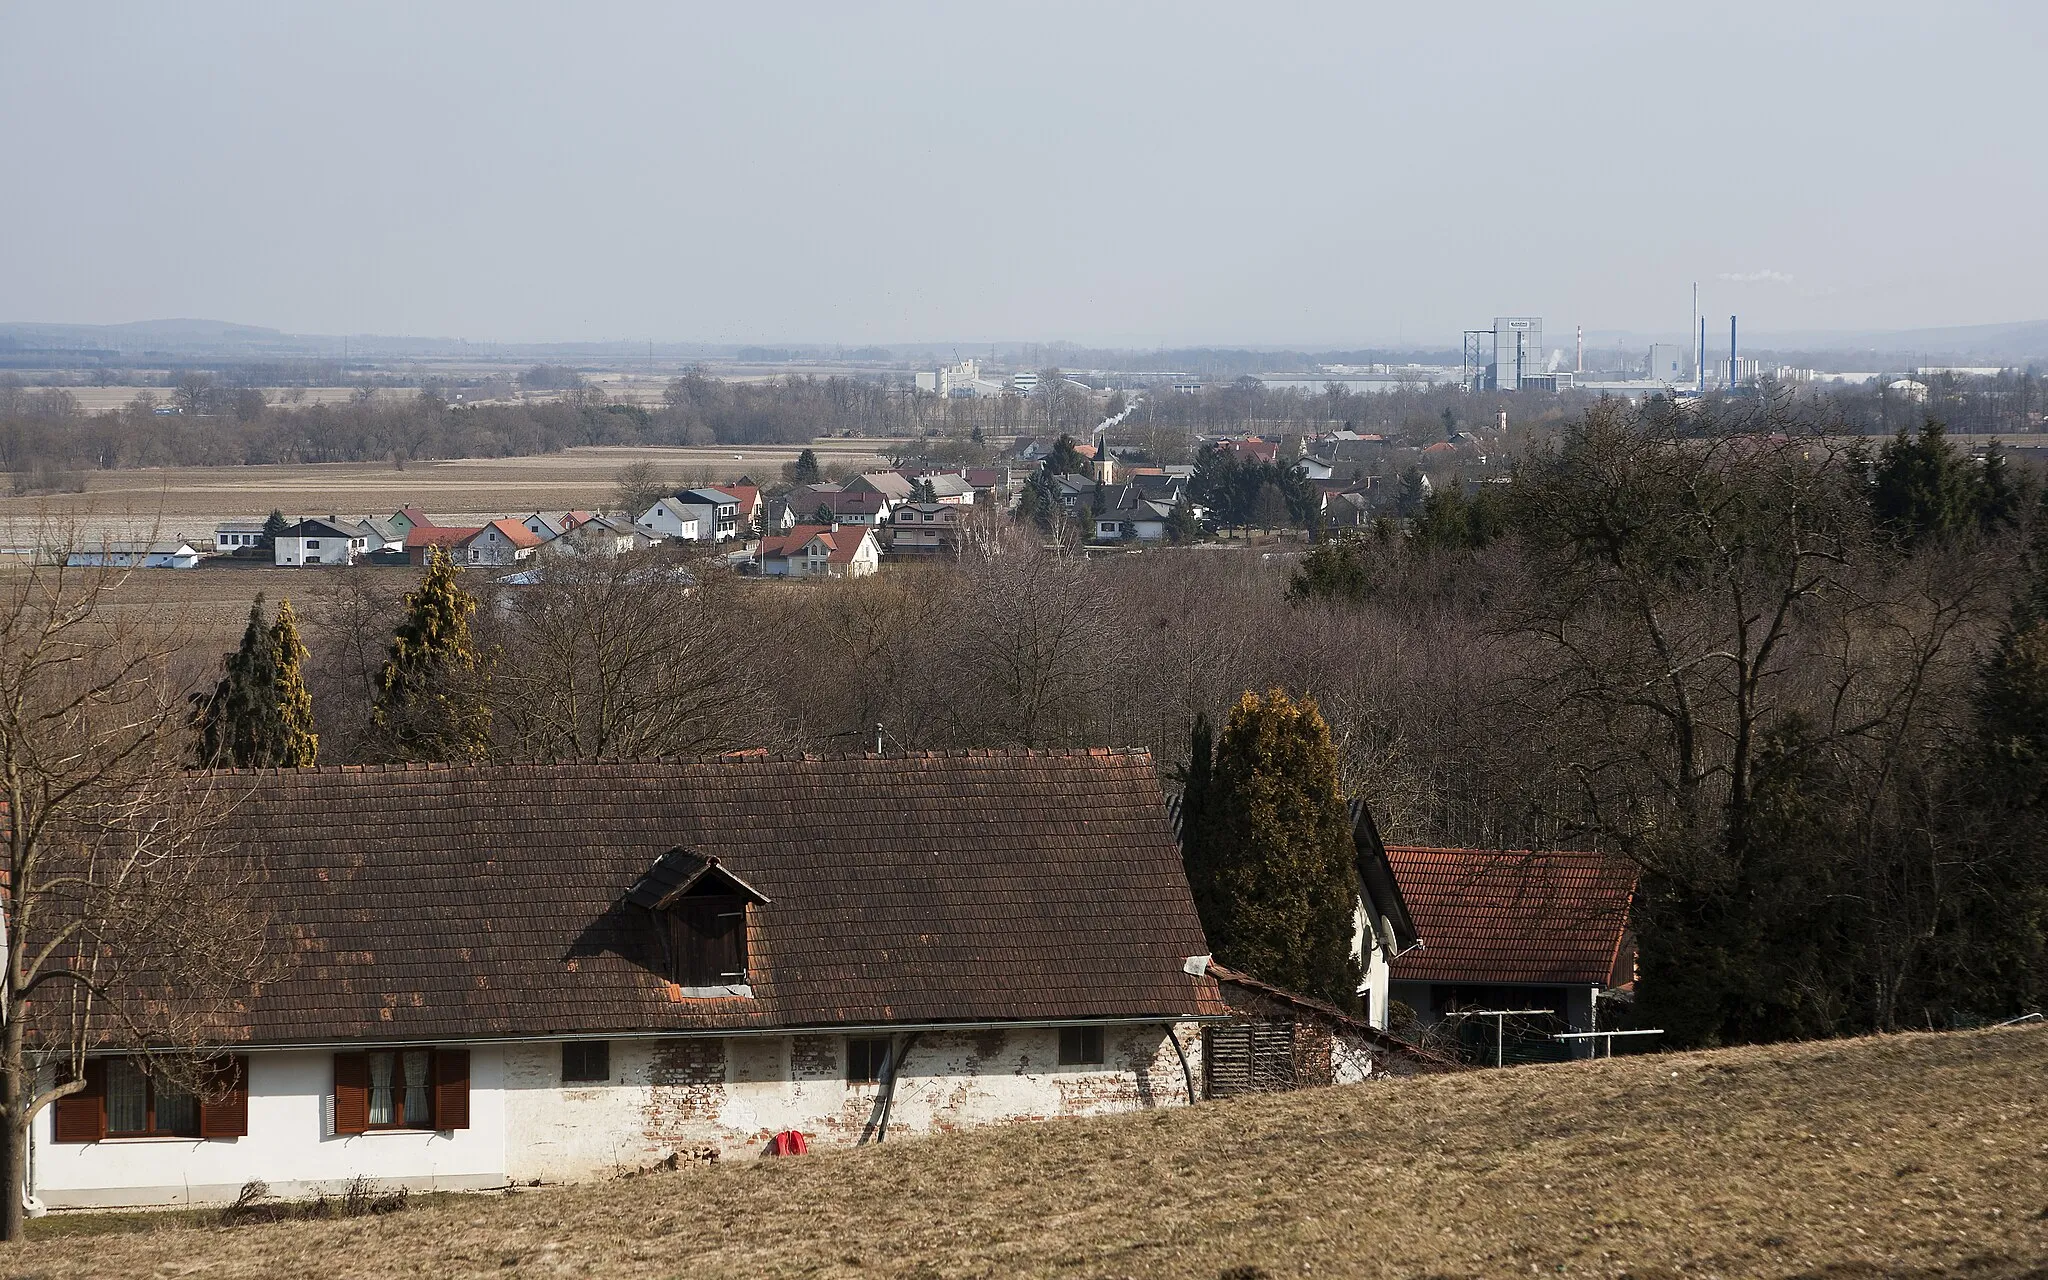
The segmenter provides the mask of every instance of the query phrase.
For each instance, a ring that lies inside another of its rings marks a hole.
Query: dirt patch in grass
[[[875,1148],[679,1171],[592,1186],[444,1200],[391,1217],[107,1236],[86,1250],[67,1240],[35,1240],[0,1258],[0,1275],[49,1277],[186,1274],[214,1277],[589,1276],[1030,1276],[1264,1278],[1307,1276],[2006,1277],[2048,1275],[2048,1029],[2013,1029],[1638,1058],[1371,1084],[1084,1121],[1032,1124]]]

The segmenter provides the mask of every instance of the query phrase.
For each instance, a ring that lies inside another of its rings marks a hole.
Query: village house
[[[274,565],[282,567],[298,567],[318,565],[351,565],[367,551],[367,535],[356,525],[330,518],[302,520],[275,539],[273,546]]]
[[[617,555],[633,551],[642,544],[643,536],[624,516],[594,515],[579,520],[559,537],[546,543],[543,549],[546,553],[571,555],[586,554]]]
[[[461,561],[460,548],[467,540],[481,531],[477,528],[427,525],[416,525],[407,532],[406,551],[409,563],[415,566],[425,566],[436,549],[443,551],[454,560]]]
[[[819,511],[829,511],[835,523],[879,528],[889,520],[895,502],[885,494],[873,489],[855,489],[850,486],[841,490],[820,492],[808,507],[792,503],[792,509],[800,520],[811,521],[816,519]]]
[[[1592,1041],[1560,1042],[1549,1038],[1556,1033],[1597,1031],[1596,1013],[1601,993],[1633,984],[1634,946],[1628,919],[1637,876],[1629,865],[1596,853],[1441,849],[1389,846],[1385,854],[1424,945],[1392,960],[1387,994],[1412,1017],[1411,1035],[1461,1044],[1475,1060],[1508,1062],[1592,1056]],[[1500,1020],[1470,1016],[1479,1010],[1514,1011],[1521,1016]]]
[[[215,528],[213,550],[219,554],[228,554],[262,547],[267,523],[263,520],[236,520],[224,522]]]
[[[506,517],[492,521],[455,545],[455,554],[460,561],[475,566],[501,566],[515,563],[532,556],[545,540],[520,523]]]
[[[550,516],[536,511],[523,518],[519,523],[544,543],[549,542],[558,537],[575,523],[575,512],[559,517]]]
[[[198,567],[201,554],[186,541],[172,539],[151,542],[135,541],[109,541],[93,547],[75,549],[67,553],[65,564],[71,567],[93,567],[167,569],[189,569]]]
[[[763,513],[763,499],[759,487],[749,483],[732,483],[719,486],[720,492],[731,495],[736,507],[736,526],[738,536],[743,540],[758,537],[762,531],[758,525]]]
[[[716,488],[699,488],[680,491],[667,500],[672,511],[680,512],[683,517],[694,517],[697,527],[696,539],[715,542],[731,540],[739,536],[739,500],[733,495]]]
[[[969,512],[960,506],[941,503],[910,502],[897,505],[885,530],[888,541],[887,550],[892,554],[924,555],[958,553],[961,543],[962,525]]]
[[[390,522],[409,535],[413,529],[433,527],[434,521],[418,506],[408,505],[401,508],[390,517]]]
[[[1241,1019],[1217,988],[1149,754],[1098,750],[829,758],[732,757],[692,762],[318,768],[215,775],[236,792],[219,833],[248,868],[248,895],[287,971],[235,1003],[219,1031],[231,1051],[225,1095],[201,1100],[152,1079],[116,1038],[86,1061],[85,1088],[40,1113],[33,1127],[30,1192],[51,1208],[230,1201],[252,1179],[285,1197],[337,1192],[357,1176],[425,1192],[600,1178],[673,1160],[757,1155],[792,1131],[814,1146],[847,1146],[984,1124],[1184,1106],[1205,1095],[1203,1029]],[[790,803],[791,795],[833,796],[830,806]]]
[[[660,499],[636,518],[636,527],[652,541],[674,540],[685,541],[696,541],[704,538],[704,526],[697,511],[673,497]]]
[[[371,554],[392,550],[403,550],[411,526],[391,518],[383,517],[370,517],[356,523],[356,527],[363,539],[365,552]]]
[[[914,483],[910,477],[898,471],[879,471],[864,473],[849,480],[843,486],[844,492],[855,492],[880,493],[892,503],[909,501],[913,495]]]
[[[879,568],[880,548],[873,529],[858,525],[798,525],[789,533],[763,539],[760,548],[760,573],[769,576],[813,577],[819,576],[855,578],[870,575]]]

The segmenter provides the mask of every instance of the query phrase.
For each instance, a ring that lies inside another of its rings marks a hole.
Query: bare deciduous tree
[[[653,552],[625,555],[549,554],[522,576],[522,585],[501,585],[487,592],[479,628],[500,653],[493,688],[496,752],[513,758],[578,760],[641,759],[703,754],[762,745],[767,701],[744,658],[747,635],[724,598],[733,588],[723,569]]]
[[[223,805],[233,801],[217,776],[184,773],[186,692],[168,674],[178,641],[148,615],[116,600],[124,570],[66,567],[61,552],[54,563],[12,567],[0,584],[0,788],[4,788],[5,973],[0,997],[0,1136],[0,1237],[20,1237],[30,1124],[41,1109],[84,1087],[83,1061],[89,1049],[119,1046],[144,1056],[149,1072],[194,1088],[206,1087],[208,1058],[222,1034],[220,1015],[262,975],[262,926],[240,901],[241,876],[213,834]]]

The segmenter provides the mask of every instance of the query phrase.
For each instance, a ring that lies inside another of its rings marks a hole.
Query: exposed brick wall
[[[793,1079],[797,1081],[820,1081],[837,1079],[843,1070],[839,1037],[824,1035],[798,1035],[792,1039],[790,1062]]]
[[[707,1122],[715,1123],[726,1097],[726,1052],[724,1039],[708,1037],[679,1039],[662,1043],[655,1049],[650,1072],[647,1136],[658,1141],[676,1141],[691,1137]]]

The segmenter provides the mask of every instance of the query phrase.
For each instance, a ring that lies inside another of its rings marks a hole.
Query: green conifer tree
[[[456,762],[483,759],[488,752],[491,717],[486,695],[489,659],[476,651],[469,626],[478,602],[458,585],[456,568],[443,550],[436,548],[420,587],[406,597],[406,616],[396,631],[390,655],[381,671],[373,721],[385,738],[386,752],[398,760]]]
[[[193,694],[193,722],[198,735],[197,751],[200,767],[257,767],[271,762],[269,756],[277,735],[276,676],[273,653],[263,615],[263,597],[260,593],[253,603],[239,648],[222,656],[220,678],[210,693]]]
[[[1354,840],[1339,785],[1336,752],[1326,725],[1312,700],[1294,700],[1277,688],[1262,697],[1248,691],[1234,708],[1220,738],[1200,805],[1193,873],[1203,881],[1195,896],[1213,953],[1224,964],[1280,986],[1356,1010],[1361,973],[1352,949],[1357,892]]]
[[[193,723],[198,735],[197,754],[201,767],[297,767],[314,763],[318,740],[312,735],[312,704],[299,670],[305,651],[299,641],[288,601],[281,603],[277,624],[265,625],[262,595],[254,600],[242,640],[236,650],[223,656],[221,677],[212,691],[193,695]]]
[[[288,599],[282,599],[268,636],[272,667],[275,673],[274,698],[278,720],[276,758],[269,763],[282,767],[311,767],[318,762],[318,736],[315,732],[312,699],[303,677],[303,664],[308,654],[297,632],[295,615]]]

